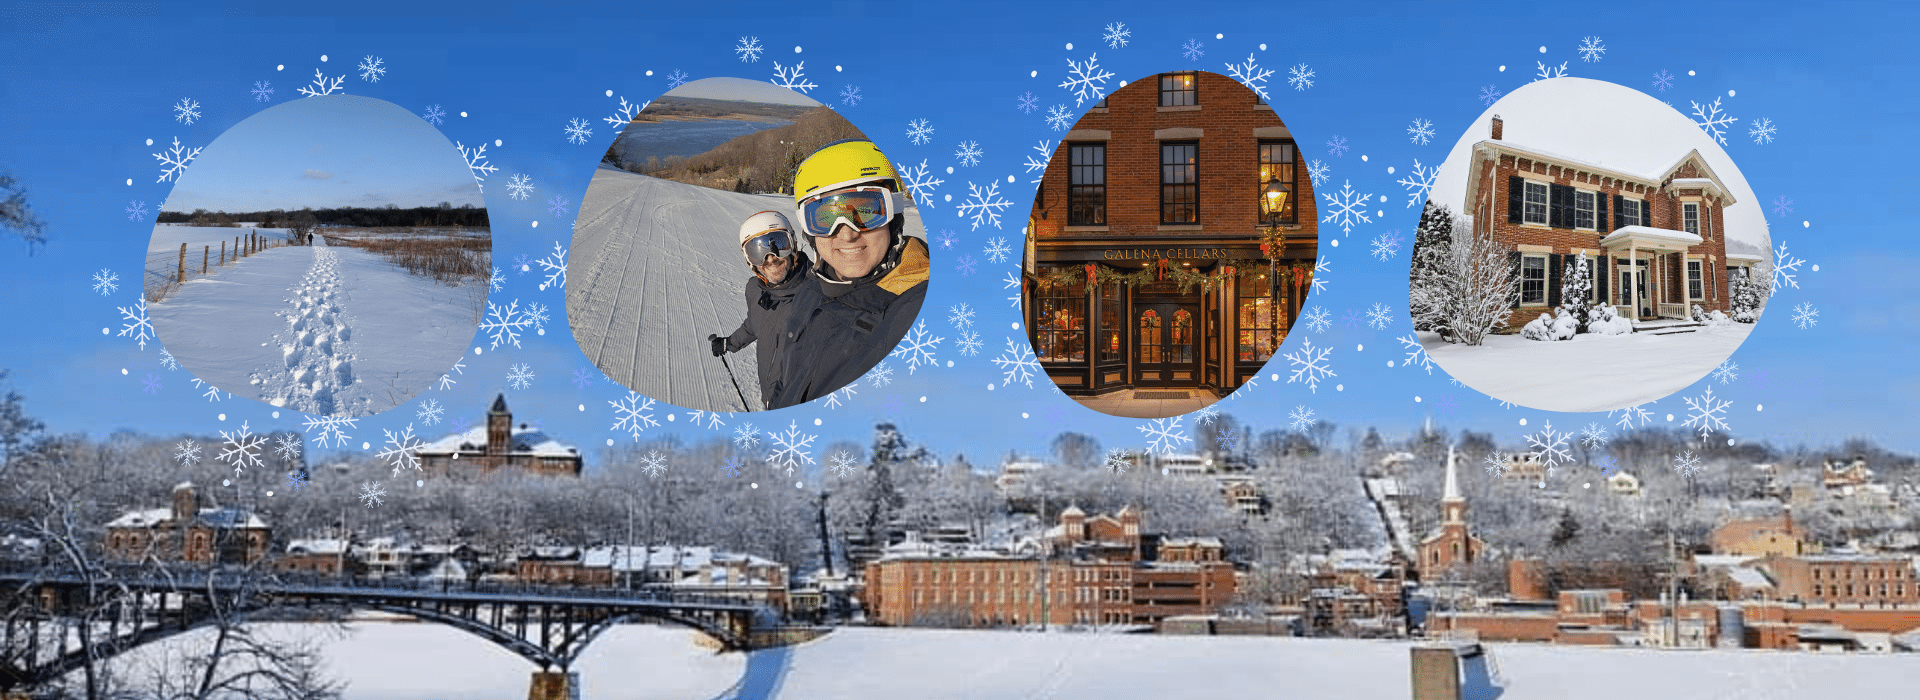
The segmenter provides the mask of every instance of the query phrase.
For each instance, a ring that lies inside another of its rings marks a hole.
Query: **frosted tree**
[[[1509,264],[1507,250],[1490,236],[1474,234],[1471,217],[1462,216],[1455,219],[1451,239],[1447,246],[1419,253],[1425,259],[1421,276],[1411,284],[1432,296],[1439,309],[1431,312],[1444,324],[1445,338],[1450,342],[1474,346],[1481,345],[1486,335],[1494,329],[1506,326],[1509,311],[1518,305],[1520,290],[1516,272]]]
[[[1730,308],[1733,320],[1744,323],[1755,323],[1764,309],[1770,294],[1770,288],[1768,284],[1757,280],[1752,274],[1733,274],[1730,283]]]
[[[1591,272],[1592,263],[1588,259],[1585,253],[1581,253],[1576,260],[1569,261],[1562,276],[1563,282],[1561,292],[1562,307],[1576,322],[1576,333],[1588,333],[1588,301],[1593,283]]]
[[[1437,280],[1428,272],[1433,265],[1444,257],[1452,237],[1453,217],[1448,206],[1428,200],[1424,208],[1416,230],[1409,282],[1409,309],[1416,330],[1446,333],[1446,325],[1439,290],[1428,286]]]

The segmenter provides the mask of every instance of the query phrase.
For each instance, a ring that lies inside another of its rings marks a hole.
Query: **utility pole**
[[[634,507],[633,496],[630,492],[627,496],[627,534],[622,549],[625,561],[623,573],[627,590],[632,592],[631,577],[632,568],[631,553],[631,543],[634,538]]]
[[[1668,537],[1669,553],[1668,592],[1667,599],[1668,603],[1667,640],[1668,648],[1676,648],[1678,640],[1677,623],[1679,616],[1678,606],[1679,602],[1677,559],[1675,549],[1676,545],[1672,524],[1673,520],[1669,518]]]

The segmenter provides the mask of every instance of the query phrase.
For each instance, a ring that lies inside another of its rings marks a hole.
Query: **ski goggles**
[[[750,239],[742,243],[743,253],[750,264],[757,267],[764,264],[768,256],[783,259],[790,259],[795,249],[795,242],[790,232],[780,229],[774,229]]]
[[[819,237],[831,237],[838,226],[844,224],[863,232],[883,228],[896,214],[895,193],[883,186],[871,186],[834,192],[805,200],[798,206],[799,228],[809,235]]]

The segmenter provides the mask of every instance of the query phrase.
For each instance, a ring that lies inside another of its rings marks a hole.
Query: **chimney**
[[[177,523],[183,524],[193,519],[198,513],[198,506],[195,491],[191,483],[181,483],[174,488],[172,494],[172,519]]]
[[[1492,117],[1491,124],[1491,140],[1502,140],[1503,136],[1503,119],[1497,114]]]

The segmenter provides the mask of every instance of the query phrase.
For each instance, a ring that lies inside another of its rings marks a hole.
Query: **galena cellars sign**
[[[1102,258],[1108,260],[1198,259],[1229,259],[1234,257],[1229,249],[1223,248],[1130,248],[1126,249],[1107,249],[1102,251]]]

